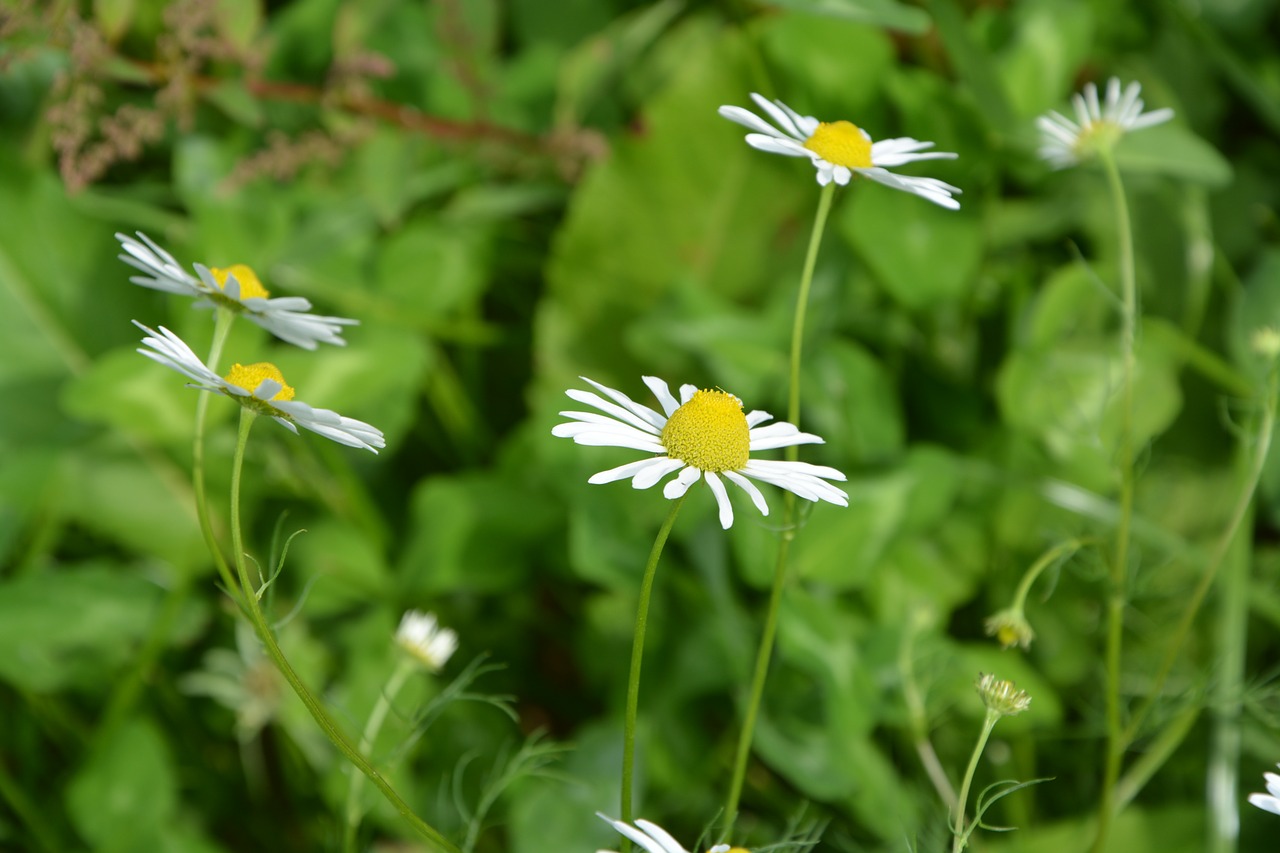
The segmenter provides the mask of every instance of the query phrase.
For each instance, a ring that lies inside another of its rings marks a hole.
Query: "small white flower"
[[[344,445],[367,449],[375,453],[386,444],[383,433],[367,423],[342,416],[331,410],[314,408],[305,403],[293,400],[294,389],[285,383],[283,376],[276,366],[266,362],[248,365],[235,364],[226,378],[218,376],[201,361],[184,341],[161,325],[158,332],[134,321],[148,336],[143,339],[144,348],[138,348],[138,352],[193,379],[191,387],[225,394],[244,406],[272,418],[296,434],[298,425]]]
[[[404,614],[395,637],[397,643],[432,672],[439,672],[459,646],[456,632],[439,626],[435,614],[411,610]]]
[[[319,342],[342,346],[347,343],[341,336],[342,326],[358,324],[358,320],[309,314],[311,303],[304,297],[285,297],[271,298],[252,269],[242,264],[210,269],[200,264],[193,264],[199,278],[192,276],[180,267],[174,257],[145,235],[138,231],[141,242],[121,233],[115,234],[125,252],[118,258],[146,274],[131,277],[130,281],[141,286],[195,298],[197,307],[207,308],[222,307],[244,315],[253,322],[285,341],[305,349],[314,350]]]
[[[1280,774],[1265,772],[1264,777],[1267,784],[1267,794],[1255,793],[1249,795],[1248,800],[1252,805],[1272,813],[1280,814]]]
[[[788,422],[760,426],[773,417],[763,410],[743,414],[741,399],[721,390],[698,390],[694,385],[681,386],[679,402],[673,397],[665,380],[645,375],[642,379],[660,402],[663,414],[635,402],[620,392],[581,376],[615,403],[591,392],[572,389],[565,394],[606,414],[566,411],[559,414],[574,420],[554,426],[552,435],[571,438],[581,445],[622,447],[659,454],[595,474],[588,481],[595,485],[631,477],[633,488],[648,489],[670,473],[680,473],[663,488],[664,497],[676,500],[701,479],[705,480],[718,502],[720,522],[726,530],[733,524],[733,511],[721,475],[746,492],[763,515],[768,515],[768,505],[750,478],[770,483],[811,501],[821,500],[847,507],[847,493],[825,481],[847,479],[834,468],[799,462],[750,459],[750,452],[802,444],[824,443],[820,437],[803,432]]]
[[[1142,85],[1135,81],[1122,89],[1118,77],[1108,80],[1105,103],[1100,104],[1096,85],[1092,82],[1085,85],[1083,92],[1072,95],[1075,121],[1053,110],[1037,119],[1037,125],[1041,132],[1039,156],[1055,168],[1060,169],[1075,165],[1090,157],[1100,148],[1110,148],[1126,133],[1160,124],[1173,117],[1174,111],[1168,107],[1143,114],[1143,102],[1139,97]]]
[[[597,812],[597,816],[609,823],[621,834],[643,848],[648,853],[689,853],[673,837],[658,825],[643,819],[636,820],[632,826]],[[719,844],[710,848],[706,853],[748,853],[742,848],[732,848],[727,844]],[[614,853],[614,851],[600,850],[596,853]]]
[[[986,707],[1000,716],[1011,716],[1024,712],[1029,706],[1031,698],[1025,691],[1017,689],[1013,682],[999,679],[991,674],[980,674],[976,687]]]
[[[957,158],[956,153],[940,152],[919,153],[935,144],[906,137],[882,140],[873,143],[869,134],[849,121],[821,122],[812,116],[801,116],[779,100],[770,101],[755,92],[750,96],[778,127],[774,126],[748,110],[732,105],[720,106],[719,115],[755,131],[745,137],[748,144],[759,150],[788,156],[809,158],[816,168],[818,184],[825,186],[833,181],[843,187],[857,174],[893,188],[915,194],[945,208],[958,209],[960,205],[951,195],[961,193],[960,189],[938,179],[898,175],[887,169],[921,160]]]

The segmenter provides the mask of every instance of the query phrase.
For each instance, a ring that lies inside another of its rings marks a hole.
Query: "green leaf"
[[[767,0],[766,5],[772,6],[822,18],[862,23],[915,35],[920,35],[927,31],[931,23],[929,15],[920,9],[888,0]]]
[[[1115,150],[1116,162],[1122,171],[1137,174],[1158,174],[1203,185],[1212,189],[1221,189],[1233,181],[1233,170],[1230,164],[1213,146],[1177,124],[1160,125],[1124,135]]]
[[[178,785],[169,748],[158,727],[140,717],[120,726],[90,757],[69,784],[66,793],[68,810],[77,831],[99,851],[130,851],[162,848],[150,846],[158,842],[162,827],[174,814],[177,803]]]
[[[88,566],[26,575],[0,585],[0,678],[27,691],[50,692],[78,685],[107,686],[113,670],[124,665],[148,630],[160,598],[160,589],[138,576],[107,565]]]

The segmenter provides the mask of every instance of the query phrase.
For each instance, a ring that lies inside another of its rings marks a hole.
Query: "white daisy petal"
[[[1052,110],[1037,118],[1036,124],[1042,135],[1038,155],[1056,169],[1078,164],[1115,145],[1123,135],[1168,121],[1175,115],[1172,109],[1165,108],[1143,113],[1144,103],[1140,97],[1141,85],[1136,81],[1122,87],[1119,79],[1113,77],[1107,83],[1104,99],[1100,103],[1097,86],[1090,82],[1071,99],[1075,117],[1074,121]]]
[[[1249,803],[1263,810],[1280,815],[1280,774],[1264,772],[1268,794],[1256,793],[1250,794],[1248,798]]]
[[[239,370],[254,378],[236,380],[253,383],[253,390],[219,376],[209,369],[180,338],[162,326],[157,332],[135,321],[135,325],[147,333],[142,343],[150,349],[139,348],[138,352],[193,379],[197,384],[190,386],[207,391],[219,391],[256,411],[262,411],[296,433],[298,425],[344,445],[370,450],[376,454],[378,448],[386,447],[382,431],[364,422],[344,417],[330,410],[314,408],[300,401],[273,399],[283,391],[288,390],[274,365],[234,366],[229,376],[236,377]],[[270,368],[276,375],[264,375],[264,368]]]
[[[196,298],[196,307],[221,307],[241,315],[285,341],[306,349],[315,350],[319,342],[345,346],[345,341],[341,336],[342,327],[358,323],[353,319],[309,314],[310,302],[302,297],[264,298],[266,292],[250,269],[240,267],[253,281],[240,281],[240,274],[229,270],[220,271],[225,280],[220,284],[215,271],[201,264],[193,264],[196,277],[182,269],[174,257],[145,235],[138,231],[138,240],[119,232],[115,235],[125,253],[119,259],[148,275],[131,277],[130,281],[138,285]]]
[[[729,529],[732,525],[734,516],[732,506],[725,488],[719,477],[715,473],[708,471],[703,476],[711,490],[717,502],[719,509],[719,519],[723,529]]]
[[[630,411],[658,430],[665,424],[667,418],[648,407],[633,401],[626,395],[585,377],[580,377]]]
[[[655,468],[662,470],[661,462],[668,461],[661,458],[648,458],[596,473],[589,478],[588,482],[592,484],[601,484],[631,478],[638,478],[648,470]],[[666,472],[662,472],[654,479],[655,483]],[[675,463],[677,467],[684,465],[677,460]]]
[[[667,483],[663,491],[664,497],[671,500],[677,499],[685,494],[689,488],[703,476],[703,471],[689,465],[681,471],[677,478]]]
[[[755,485],[746,477],[736,472],[726,471],[724,476],[748,494],[756,507],[766,517],[769,513],[769,509],[763,495]]]
[[[605,414],[573,411],[560,412],[568,421],[553,425],[552,434],[584,445],[625,447],[656,455],[602,471],[589,478],[594,485],[630,478],[635,489],[649,489],[670,474],[679,471],[663,488],[664,498],[677,499],[703,478],[716,499],[722,527],[731,527],[735,515],[722,476],[747,492],[759,512],[768,515],[768,503],[749,477],[787,489],[806,499],[847,505],[847,494],[826,481],[846,479],[834,468],[806,463],[752,458],[752,452],[796,445],[822,443],[822,439],[783,421],[764,425],[772,419],[770,414],[756,409],[744,415],[742,400],[723,390],[699,390],[693,385],[681,385],[678,403],[665,381],[647,375],[643,380],[658,399],[665,415],[651,411],[654,423],[642,421],[636,409],[642,408],[621,393],[584,378],[608,397],[631,405],[616,405],[593,393],[571,389],[566,392],[571,398],[588,403]]]
[[[616,831],[640,846],[648,853],[689,853],[677,841],[660,827],[653,823],[642,819],[635,821],[635,827],[596,812],[597,816],[609,823]],[[598,851],[598,853],[612,853],[609,851]]]
[[[943,188],[950,186],[942,182],[932,184],[916,183],[910,180],[890,181],[867,174],[872,169],[881,171],[919,161],[957,158],[956,153],[928,151],[935,143],[907,137],[892,138],[874,142],[865,130],[845,121],[822,123],[813,117],[800,115],[781,101],[771,101],[753,92],[750,97],[774,124],[740,107],[726,105],[719,108],[719,114],[753,131],[745,136],[745,141],[754,148],[770,153],[793,157],[808,157],[814,166],[818,183],[824,187],[833,182],[842,186],[849,184],[855,175],[866,175],[887,186],[907,191],[945,207],[956,209],[960,206]]]

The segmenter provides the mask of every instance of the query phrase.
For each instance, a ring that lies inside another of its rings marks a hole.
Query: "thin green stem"
[[[836,185],[832,182],[823,188],[820,194],[819,203],[808,246],[795,306],[790,352],[788,414],[787,421],[799,426],[801,389],[800,372],[804,332],[810,291],[819,248],[822,240]],[[789,457],[797,452],[796,446],[788,448]]]
[[[633,786],[635,742],[640,681],[649,606],[658,562],[685,496],[674,501],[666,519],[657,534],[646,565],[640,589],[634,631],[626,700],[621,788],[621,820],[625,823],[631,823],[633,816]],[[630,846],[624,842],[624,853]]]
[[[960,853],[967,844],[968,839],[977,823],[976,816],[973,828],[965,826],[965,811],[968,797],[980,758],[991,733],[1000,716],[998,712],[988,709],[984,722],[982,731],[972,754],[960,789],[956,814],[953,824],[953,836],[952,853]]]
[[[1111,567],[1107,614],[1106,652],[1106,687],[1105,691],[1107,743],[1099,808],[1099,823],[1092,851],[1099,853],[1104,849],[1111,825],[1113,795],[1124,753],[1123,728],[1121,717],[1121,683],[1122,647],[1134,489],[1133,381],[1135,369],[1135,346],[1138,309],[1131,223],[1121,177],[1111,151],[1105,148],[1100,155],[1114,205],[1120,255],[1121,313],[1120,346],[1121,353],[1120,426],[1117,464],[1120,480],[1119,516],[1115,537],[1115,551]]]
[[[1280,374],[1273,370],[1269,379],[1263,411],[1255,441],[1256,451],[1243,488],[1225,528],[1218,539],[1197,585],[1187,602],[1144,701],[1140,704],[1124,734],[1124,743],[1131,743],[1162,692],[1165,683],[1181,652],[1195,619],[1234,540],[1247,514],[1260,480],[1269,451],[1276,420],[1276,407],[1280,399]]]
[[[401,655],[400,659],[382,691],[368,719],[359,744],[359,752],[366,757],[371,756],[373,746],[394,700],[411,674],[419,667],[406,655]],[[343,851],[354,853],[356,846],[356,837],[361,818],[360,796],[365,778],[363,774],[351,773],[347,795]]]
[[[1027,596],[1034,583],[1045,569],[1059,560],[1068,556],[1088,543],[1086,539],[1073,538],[1060,543],[1046,551],[1023,576],[1016,591],[1011,609],[1021,613],[1024,608]]]
[[[284,655],[261,608],[258,595],[248,573],[247,561],[242,539],[240,513],[240,488],[244,454],[250,429],[256,416],[250,409],[242,408],[237,443],[233,459],[231,482],[230,519],[233,554],[247,614],[270,657],[324,733],[344,757],[359,769],[423,838],[445,853],[459,853],[458,848],[418,816],[374,766],[353,746],[318,700],[310,691]]]
[[[787,581],[789,548],[795,533],[795,496],[789,491],[784,493],[781,535],[769,601],[735,756],[734,765],[725,807],[722,839],[730,836],[736,821],[741,794],[775,639],[783,590]],[[831,183],[822,188],[808,246],[795,306],[790,353],[788,422],[799,426],[801,381],[800,374],[807,307],[817,258],[834,195],[835,184]],[[787,447],[785,455],[788,461],[797,461],[798,446]]]
[[[207,500],[205,473],[205,441],[209,404],[212,394],[198,394],[193,445],[193,486],[197,515],[204,540],[227,591],[234,599],[240,592],[214,533]],[[221,308],[216,311],[215,329],[206,365],[217,374],[219,360],[235,318],[234,312]]]

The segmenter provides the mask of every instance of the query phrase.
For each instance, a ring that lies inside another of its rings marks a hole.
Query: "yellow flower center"
[[[829,163],[853,169],[872,167],[871,151],[872,143],[858,126],[842,120],[830,123],[820,123],[818,127],[805,143],[804,147],[816,153]]]
[[[283,387],[270,400],[289,401],[294,398],[295,390],[286,383],[281,372],[274,364],[264,362],[247,365],[237,363],[233,365],[230,372],[223,378],[229,383],[240,387],[252,392],[263,380],[270,379],[279,383]]]
[[[269,298],[269,293],[251,268],[243,264],[235,264],[226,268],[210,268],[210,271],[219,287],[225,290],[227,278],[233,276],[240,285],[240,299],[255,298]]]
[[[749,427],[742,409],[742,403],[737,397],[724,391],[701,390],[694,393],[692,398],[673,413],[661,433],[661,441],[670,456],[703,471],[718,472],[739,470],[745,466],[749,457]]]

